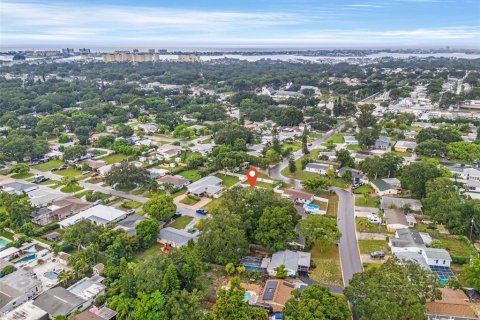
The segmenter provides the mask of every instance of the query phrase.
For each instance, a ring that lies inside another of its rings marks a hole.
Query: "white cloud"
[[[472,26],[428,28],[394,29],[383,31],[367,29],[355,29],[346,31],[332,26],[348,23],[350,18],[363,10],[371,10],[390,5],[386,3],[372,1],[336,7],[312,7],[308,9],[306,5],[289,11],[235,11],[205,10],[185,10],[157,7],[128,6],[120,5],[84,5],[77,3],[48,4],[40,2],[22,2],[10,0],[0,0],[0,44],[37,43],[47,42],[54,43],[87,43],[128,45],[132,43],[185,44],[193,43],[218,44],[311,44],[334,43],[344,44],[353,43],[379,43],[390,41],[471,40],[480,38],[480,26]],[[442,0],[395,0],[422,2]]]

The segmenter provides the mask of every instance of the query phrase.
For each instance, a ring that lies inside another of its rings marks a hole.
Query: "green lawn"
[[[348,145],[347,148],[348,150],[355,151],[361,151],[362,149],[362,147],[358,145]]]
[[[354,190],[353,191],[354,194],[358,194],[371,193],[373,190],[371,186],[367,184],[365,184],[360,187]]]
[[[95,184],[99,183],[103,181],[103,179],[99,177],[93,177],[95,178],[91,178],[87,180],[85,180],[85,182]]]
[[[11,178],[18,179],[26,179],[34,176],[32,175],[34,174],[27,172],[25,173],[18,173],[11,175]]]
[[[277,183],[275,184],[268,183],[259,181],[257,181],[255,185],[255,187],[258,187],[263,188],[268,190],[272,190],[278,185]]]
[[[221,198],[215,198],[217,199],[212,199],[212,201],[211,201],[203,207],[206,210],[210,213],[211,213],[217,209],[221,203]]]
[[[376,197],[368,197],[366,198],[362,196],[360,197],[355,197],[355,206],[370,207],[375,208],[379,208],[380,204],[380,198]]]
[[[63,164],[65,163],[61,160],[50,160],[50,161],[33,166],[33,168],[42,171],[49,171],[54,168],[57,168]]]
[[[189,169],[191,170],[186,170],[179,173],[179,175],[191,181],[192,182],[194,182],[200,179],[201,177],[201,176],[198,170],[194,169]]]
[[[66,187],[66,186],[61,188],[60,191],[67,193],[72,193],[83,190],[84,189],[80,186],[76,185],[71,187]]]
[[[317,150],[312,150],[311,149],[310,154],[306,155],[295,161],[296,166],[297,170],[293,173],[290,172],[288,166],[281,171],[281,174],[287,177],[299,180],[304,180],[310,177],[316,177],[319,175],[315,173],[303,171],[301,165],[301,159],[307,157],[310,159],[318,159],[319,150],[315,149]]]
[[[80,192],[74,195],[74,197],[78,198],[79,199],[80,199],[89,193],[90,193],[91,190],[87,190]]]
[[[387,229],[385,225],[381,225],[375,224],[370,223],[367,218],[356,218],[355,221],[356,225],[356,229],[358,232],[375,233],[387,233]]]
[[[365,254],[369,254],[370,252],[377,251],[382,251],[386,253],[388,253],[389,248],[387,242],[388,241],[380,240],[358,240],[360,251],[360,253]]]
[[[146,259],[151,256],[163,254],[160,251],[160,250],[163,246],[162,244],[158,243],[154,243],[151,247],[145,250],[140,250],[135,253],[135,260],[140,261],[142,261]]]
[[[316,267],[310,272],[310,277],[314,280],[320,283],[330,285],[343,287],[343,282],[341,272],[340,259],[338,250],[338,246],[335,244],[327,244],[318,242],[310,251],[312,260]]]
[[[59,170],[54,173],[65,177],[74,177],[78,178],[83,177],[81,173],[81,170],[78,170],[72,167],[71,167],[64,170]]]
[[[116,186],[115,189],[119,191],[125,192],[129,192],[136,188],[136,186],[134,185],[130,186]]]
[[[302,148],[302,144],[300,142],[296,142],[294,143],[285,143],[281,145],[282,149],[292,148],[293,152],[295,152],[301,149]]]
[[[112,154],[112,155],[102,158],[101,160],[106,162],[108,164],[113,164],[118,163],[129,158],[129,156],[122,154]]]
[[[475,251],[473,247],[469,244],[459,239],[436,238],[440,243],[437,247],[439,248],[443,248],[447,250],[452,254],[454,255],[468,257],[471,255],[475,254]]]
[[[142,206],[142,203],[136,201],[130,200],[128,201],[126,201],[121,204],[121,208],[128,209],[136,209]]]
[[[189,216],[181,216],[181,217],[175,220],[175,221],[168,225],[168,227],[171,227],[177,229],[184,229],[193,219],[193,217]]]
[[[337,144],[344,143],[344,139],[343,135],[339,134],[335,134],[328,139],[324,142],[328,144],[330,142]]]
[[[187,205],[193,205],[199,202],[200,200],[200,198],[194,196],[188,195],[184,197],[180,202]]]
[[[212,139],[210,139],[212,138],[201,141],[201,144],[207,144],[212,143]]]
[[[236,176],[232,176],[219,173],[218,172],[215,176],[221,179],[222,180],[225,187],[228,188],[232,186],[238,182],[239,180]]]

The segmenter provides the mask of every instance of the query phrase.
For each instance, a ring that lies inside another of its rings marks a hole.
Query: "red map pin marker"
[[[252,189],[254,186],[258,177],[258,172],[256,168],[251,167],[251,168],[248,169],[247,174],[247,178]]]

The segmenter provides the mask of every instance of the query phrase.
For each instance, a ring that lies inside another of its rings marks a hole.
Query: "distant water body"
[[[226,53],[222,55],[200,55],[201,61],[208,61],[222,59],[238,59],[253,62],[265,59],[285,61],[307,61],[311,62],[334,61],[344,61],[376,59],[389,57],[397,59],[420,58],[424,58],[433,57],[438,58],[443,57],[447,58],[470,59],[480,59],[480,54],[452,53],[398,53],[382,52],[360,56],[315,56],[296,54],[260,54],[258,53],[250,55],[248,54],[230,54]],[[178,56],[171,54],[169,55],[159,55],[159,60],[176,60]],[[8,55],[0,55],[0,60],[7,61],[11,61],[14,56]],[[81,58],[79,57],[71,57],[69,58],[59,59],[59,62],[64,61],[71,61]],[[36,58],[30,58],[26,60],[38,59]]]

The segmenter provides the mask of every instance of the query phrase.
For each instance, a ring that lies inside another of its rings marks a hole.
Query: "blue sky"
[[[480,0],[360,0],[314,1],[306,0],[286,1],[282,0],[266,1],[262,0],[222,1],[194,0],[189,1],[169,0],[128,1],[124,0],[110,1],[93,0],[75,1],[41,0],[0,0],[0,44],[1,48],[14,47],[131,47],[289,47],[315,48],[322,47],[414,47],[451,46],[480,47]]]

